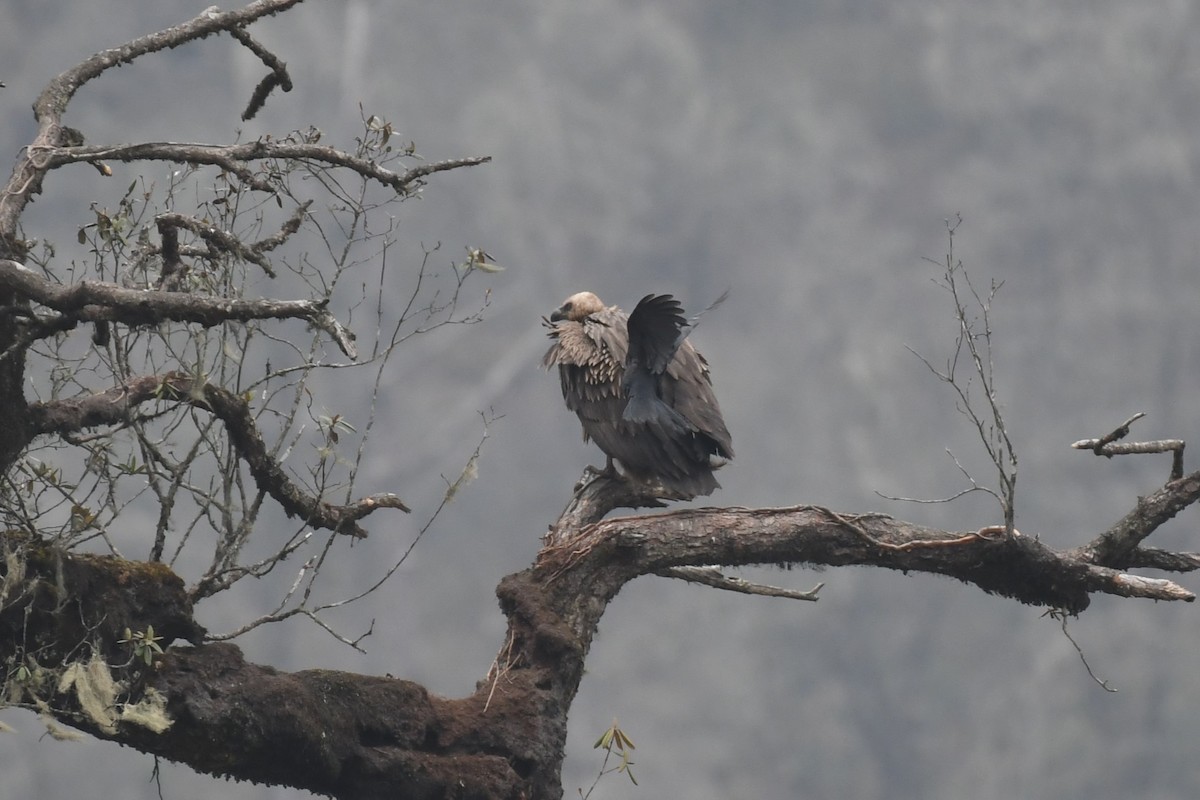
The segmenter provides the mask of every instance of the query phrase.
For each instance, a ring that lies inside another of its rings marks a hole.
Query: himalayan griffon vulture
[[[657,483],[673,494],[688,498],[711,494],[719,485],[712,472],[733,457],[731,439],[713,391],[707,362],[686,339],[696,320],[688,321],[679,302],[670,295],[646,295],[629,316],[615,306],[607,307],[591,291],[572,295],[545,322],[553,343],[543,358],[543,367],[558,366],[565,403],[581,420],[585,440],[594,440],[608,458],[608,472],[612,472],[614,459],[628,476],[649,484]],[[709,309],[725,299],[723,294]]]

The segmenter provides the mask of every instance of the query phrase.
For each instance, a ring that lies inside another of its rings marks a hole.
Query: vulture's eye
[[[568,301],[568,302],[564,303],[563,308],[565,311],[570,312],[573,308],[573,303]]]

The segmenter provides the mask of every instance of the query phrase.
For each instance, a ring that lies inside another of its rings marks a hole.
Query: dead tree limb
[[[0,259],[0,291],[12,292],[60,313],[68,319],[83,322],[116,321],[132,325],[149,325],[165,321],[188,322],[211,326],[223,323],[267,319],[301,319],[328,333],[348,358],[357,358],[354,334],[328,311],[325,302],[309,300],[231,299],[191,293],[130,289],[106,282],[86,281],[65,285],[51,283],[16,261]]]
[[[59,75],[50,82],[34,104],[34,111],[39,127],[37,135],[18,163],[0,198],[0,236],[14,243],[17,224],[26,205],[41,189],[44,175],[56,165],[52,154],[77,140],[72,137],[64,137],[61,119],[75,93],[83,86],[112,68],[134,61],[143,56],[215,34],[246,26],[264,17],[282,12],[297,4],[301,0],[259,0],[244,8],[225,12],[208,10],[186,23],[133,40],[119,47],[102,51]]]
[[[142,376],[110,390],[88,396],[36,404],[31,409],[32,435],[72,433],[94,427],[127,423],[140,405],[151,401],[184,402],[211,413],[222,421],[237,452],[247,465],[259,488],[275,499],[289,516],[298,517],[310,525],[363,538],[368,534],[357,522],[380,508],[410,510],[397,496],[388,493],[369,496],[347,505],[336,505],[314,496],[300,488],[287,474],[278,460],[272,457],[245,400],[224,389],[182,373],[174,372],[161,376]]]
[[[1128,435],[1131,424],[1146,415],[1138,412],[1110,433],[1100,438],[1077,441],[1071,445],[1074,449],[1090,450],[1097,455],[1107,457],[1130,454],[1172,453],[1172,466],[1169,480],[1163,487],[1148,496],[1139,498],[1135,508],[1108,530],[1078,550],[1081,555],[1095,563],[1118,568],[1133,566],[1152,566],[1162,569],[1173,569],[1168,564],[1186,563],[1193,554],[1175,554],[1139,548],[1140,543],[1163,524],[1200,499],[1200,478],[1197,473],[1183,477],[1184,440],[1174,439],[1120,444],[1116,441]]]

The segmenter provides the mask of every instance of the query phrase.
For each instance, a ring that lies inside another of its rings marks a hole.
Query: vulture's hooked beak
[[[549,318],[551,322],[556,322],[566,320],[568,317],[564,307],[559,307],[553,312],[551,314]]]

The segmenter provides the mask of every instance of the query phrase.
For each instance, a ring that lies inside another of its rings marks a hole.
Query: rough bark
[[[73,690],[39,694],[55,717],[82,730],[217,775],[300,788],[348,800],[402,797],[560,798],[567,712],[576,694],[591,643],[608,603],[633,578],[688,567],[761,564],[861,565],[946,575],[1025,603],[1078,614],[1096,593],[1191,602],[1195,595],[1171,581],[1129,574],[1096,559],[1097,546],[1057,552],[1029,536],[1005,536],[1002,526],[963,533],[930,529],[880,515],[839,513],[817,506],[760,509],[708,508],[596,521],[618,504],[634,502],[630,489],[602,476],[583,484],[558,525],[530,568],[501,580],[496,593],[510,625],[496,660],[473,694],[461,699],[440,698],[410,681],[322,670],[289,673],[246,662],[235,645],[203,643],[203,631],[194,621],[181,580],[159,565],[59,553],[44,543],[4,533],[6,601],[0,611],[0,662],[36,652],[39,667],[54,675],[97,652],[128,689],[121,702],[134,705],[151,689],[164,699],[171,727],[160,734],[124,720],[109,730],[87,715]],[[148,625],[177,643],[148,665],[130,658],[123,629],[144,630]],[[1178,508],[1200,496],[1200,473],[1194,473],[1139,501],[1139,507]],[[1121,558],[1184,571],[1200,567],[1197,554],[1148,551],[1136,545]],[[1166,517],[1143,514],[1134,538],[1144,539]],[[1135,529],[1123,520],[1114,530]]]

